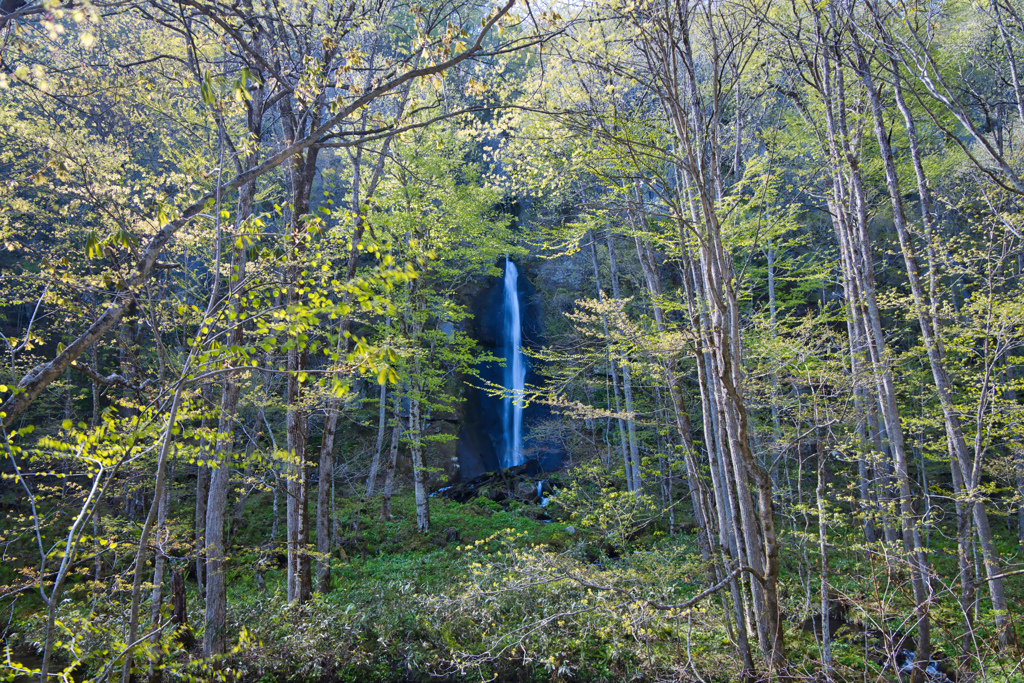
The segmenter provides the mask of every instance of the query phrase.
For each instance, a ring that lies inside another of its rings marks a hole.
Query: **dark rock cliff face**
[[[458,452],[461,481],[469,481],[484,473],[497,471],[504,448],[501,398],[488,394],[486,387],[502,384],[502,367],[497,363],[482,363],[478,369],[479,377],[465,377],[465,402],[463,406],[463,418],[459,433]],[[503,358],[503,280],[495,278],[471,298],[470,304],[473,316],[469,331],[484,350],[499,358]],[[549,440],[531,437],[531,428],[552,417],[548,406],[530,404],[523,411],[524,439],[523,450],[533,471],[548,471],[560,468],[563,455],[560,445]],[[521,311],[523,345],[529,349],[539,349],[545,342],[541,299],[526,274],[521,271],[517,283]],[[541,383],[532,359],[527,358],[526,384],[528,388]]]

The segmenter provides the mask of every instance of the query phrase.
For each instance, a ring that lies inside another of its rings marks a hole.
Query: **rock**
[[[500,502],[508,498],[507,492],[495,485],[490,485],[481,490],[481,495],[495,502]]]
[[[576,531],[575,527],[570,525],[565,527],[565,533],[570,536],[575,535]]]
[[[515,486],[515,492],[516,498],[526,501],[533,501],[537,499],[537,487],[532,481],[518,481]]]
[[[461,538],[459,530],[455,527],[447,527],[442,533],[444,539],[446,543],[459,543]]]
[[[551,520],[550,516],[546,514],[542,508],[535,506],[525,506],[520,512],[521,515],[529,519],[537,521],[549,521]]]

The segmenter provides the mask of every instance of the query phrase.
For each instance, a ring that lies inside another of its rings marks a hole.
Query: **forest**
[[[1,0],[0,30],[0,679],[18,681],[321,683],[710,681],[1024,682],[1024,64],[1024,1],[992,0]]]

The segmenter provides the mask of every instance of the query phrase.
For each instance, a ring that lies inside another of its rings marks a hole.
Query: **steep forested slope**
[[[1024,488],[1019,369],[1024,332],[1022,228],[1024,106],[1021,73],[1024,9],[1016,0],[941,3],[616,0],[558,5],[476,2],[140,2],[5,3],[0,10],[0,280],[3,597],[10,670],[40,667],[42,676],[291,679],[671,680],[890,677],[1019,680]]]

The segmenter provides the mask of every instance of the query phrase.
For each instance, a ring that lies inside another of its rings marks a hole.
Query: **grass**
[[[280,505],[276,548],[268,544],[273,518],[270,492],[253,494],[246,507],[244,526],[236,530],[229,568],[229,620],[235,637],[245,628],[254,640],[229,660],[246,681],[353,681],[390,683],[411,676],[452,672],[457,658],[477,653],[487,661],[475,672],[505,680],[551,680],[572,673],[580,680],[607,681],[669,675],[680,660],[682,642],[692,643],[697,665],[712,678],[735,663],[718,604],[710,600],[691,616],[700,627],[690,634],[686,615],[667,620],[651,613],[625,626],[622,617],[634,608],[614,601],[602,603],[600,614],[589,611],[597,604],[583,589],[563,581],[465,597],[466,580],[482,562],[494,584],[541,570],[554,554],[568,550],[565,560],[579,573],[593,572],[598,582],[619,581],[622,586],[677,603],[699,590],[702,573],[692,535],[668,538],[655,523],[630,544],[644,552],[609,561],[604,543],[581,529],[571,537],[557,509],[544,508],[556,521],[538,522],[536,507],[507,501],[502,505],[481,497],[463,505],[444,498],[430,499],[431,531],[423,535],[415,529],[415,503],[410,492],[394,496],[391,520],[378,520],[379,503],[338,498],[335,518],[343,551],[332,558],[332,590],[299,607],[285,603],[285,571],[277,565],[284,541],[284,504]],[[870,612],[872,620],[899,628],[913,608],[905,578],[888,576],[884,560],[868,563],[855,523],[839,520],[830,531],[832,587]],[[787,547],[781,580],[787,615],[787,649],[795,668],[812,674],[819,665],[820,651],[815,637],[797,626],[810,610],[817,609],[816,538],[794,530],[782,534]],[[91,612],[84,590],[70,595],[77,601],[65,607],[63,617],[107,621],[109,634],[88,643],[101,652],[124,627],[115,604],[125,604],[126,584],[107,594],[107,612]],[[953,591],[938,595],[932,610],[936,647],[953,655],[962,629]],[[516,534],[516,548],[549,555],[532,566],[486,550],[497,550],[497,543],[482,546],[482,552],[465,549],[511,528]],[[860,641],[836,642],[835,656],[847,673],[866,670],[885,676]],[[932,535],[932,564],[938,575],[948,577],[956,574],[955,539],[936,526]],[[560,613],[580,615],[554,619],[523,642],[525,648],[501,653],[503,635],[519,625]],[[14,617],[24,641],[38,640],[39,615],[27,599]],[[201,636],[202,602],[191,582],[189,592],[190,621]],[[978,625],[982,639],[992,639],[984,583]],[[1010,599],[1024,595],[1024,575],[1008,580]],[[179,534],[187,538],[189,509],[179,508]],[[999,542],[1011,551],[1014,541],[998,527]],[[450,528],[456,529],[459,541],[447,541]],[[257,588],[257,573],[265,579],[266,591]],[[810,553],[806,565],[800,562],[805,545]],[[890,591],[876,600],[878,587]],[[1013,608],[1019,617],[1020,601],[1015,598]],[[1007,552],[1007,563],[1020,556]]]

